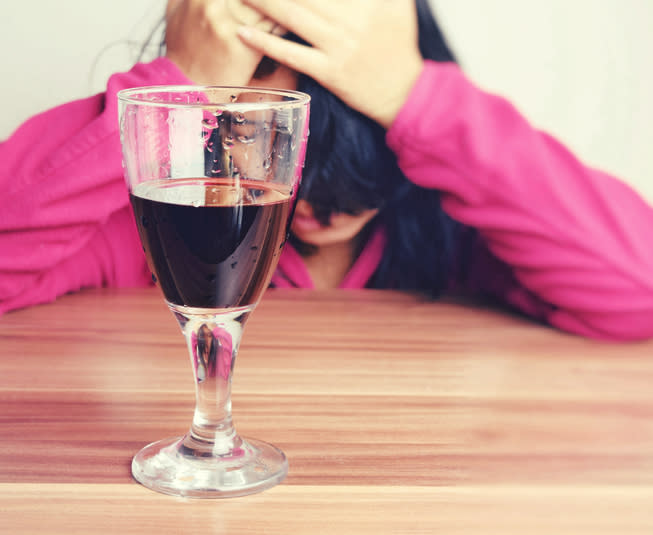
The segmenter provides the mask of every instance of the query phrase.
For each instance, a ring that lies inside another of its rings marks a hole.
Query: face
[[[282,65],[279,65],[267,70],[273,71],[268,74],[252,78],[247,86],[252,87],[262,87],[287,90],[297,90],[298,76],[297,72],[290,69]]]
[[[299,199],[297,203],[291,229],[292,233],[302,242],[318,247],[348,243],[354,240],[368,222],[378,213],[378,209],[369,209],[355,215],[340,213],[333,213],[330,218],[330,224],[326,226],[322,225],[314,216],[312,207],[307,201]],[[297,90],[297,73],[283,66],[279,66],[269,76],[251,79],[249,86],[254,87],[267,87],[291,90]]]
[[[367,209],[356,215],[352,215],[341,213],[332,213],[329,226],[323,226],[314,216],[312,206],[304,200],[298,200],[296,205],[295,214],[291,226],[291,230],[295,236],[303,242],[318,247],[348,243],[354,240],[368,222],[378,213],[378,209]]]

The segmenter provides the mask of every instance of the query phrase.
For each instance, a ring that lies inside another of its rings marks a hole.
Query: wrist
[[[397,77],[392,89],[376,109],[370,111],[369,116],[377,122],[387,130],[392,124],[409,97],[410,93],[420,77],[425,63],[421,57],[408,65],[403,70],[402,75]]]

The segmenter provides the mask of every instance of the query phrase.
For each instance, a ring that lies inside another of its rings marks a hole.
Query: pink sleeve
[[[0,314],[12,309],[49,301],[65,293],[85,287],[114,286],[136,286],[148,284],[149,276],[130,209],[123,173],[118,125],[117,90],[130,87],[170,83],[189,83],[175,65],[164,57],[150,63],[136,65],[129,72],[113,75],[109,80],[106,93],[63,105],[33,117],[18,128],[9,139],[0,144],[0,191]]]
[[[456,65],[426,62],[422,75],[388,133],[388,143],[398,155],[400,166],[408,177],[418,185],[442,190],[442,207],[455,219],[478,230],[491,253],[482,266],[471,266],[477,270],[482,268],[486,286],[502,285],[501,292],[505,301],[562,329],[592,337],[608,339],[641,339],[653,336],[653,210],[630,187],[605,173],[585,166],[553,138],[532,128],[507,100],[484,93],[469,82]]]

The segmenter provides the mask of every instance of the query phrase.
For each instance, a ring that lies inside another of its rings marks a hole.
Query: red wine
[[[273,184],[258,181],[218,179],[150,180],[136,186],[130,196],[141,239],[153,277],[162,290],[167,301],[175,305],[203,308],[231,308],[255,304],[268,285],[287,235],[291,206],[289,193],[275,189]]]

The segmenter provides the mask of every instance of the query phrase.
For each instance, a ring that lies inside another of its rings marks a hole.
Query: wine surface
[[[175,305],[210,309],[248,306],[256,303],[268,285],[287,235],[291,206],[289,193],[274,189],[274,185],[260,181],[213,179],[186,179],[182,180],[155,180],[142,183],[136,186],[130,196],[140,236],[149,266],[167,301]]]

